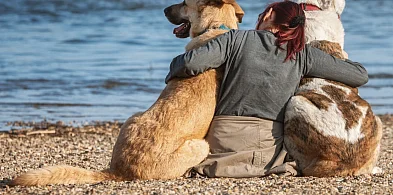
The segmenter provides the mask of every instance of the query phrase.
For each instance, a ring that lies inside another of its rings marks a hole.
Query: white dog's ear
[[[334,4],[335,10],[338,15],[341,15],[345,7],[345,0],[334,0]]]

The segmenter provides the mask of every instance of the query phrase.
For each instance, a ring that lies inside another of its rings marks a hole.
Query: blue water
[[[171,59],[182,52],[189,39],[176,39],[172,33],[173,27],[164,16],[162,9],[171,4],[181,2],[174,0],[56,0],[0,0],[0,130],[7,130],[6,121],[22,121],[61,120],[67,122],[87,122],[97,120],[118,120],[123,121],[135,112],[145,110],[154,102],[165,85],[164,81]],[[360,89],[361,96],[371,103],[375,112],[381,114],[393,112],[393,0],[347,0],[347,5],[342,18],[346,31],[345,44],[346,50],[352,60],[362,62],[370,73],[370,82]],[[237,0],[246,13],[240,29],[250,29],[254,27],[257,16],[269,1]]]

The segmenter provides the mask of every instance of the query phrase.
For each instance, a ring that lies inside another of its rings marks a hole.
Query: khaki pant
[[[297,173],[294,167],[294,162],[285,162],[285,158],[287,153],[283,145],[283,124],[278,122],[251,117],[231,116],[216,116],[213,120],[206,139],[210,146],[210,153],[206,160],[194,167],[194,171],[202,175],[210,177],[254,177],[265,176],[273,173],[285,175],[296,175]]]

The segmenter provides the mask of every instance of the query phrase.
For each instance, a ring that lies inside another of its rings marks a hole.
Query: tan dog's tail
[[[19,185],[24,186],[34,186],[38,185],[59,184],[88,184],[101,182],[107,180],[114,180],[116,177],[107,170],[101,171],[92,171],[80,168],[70,166],[62,165],[54,166],[46,167],[36,170],[30,171],[21,175],[12,181],[10,185],[13,186]]]

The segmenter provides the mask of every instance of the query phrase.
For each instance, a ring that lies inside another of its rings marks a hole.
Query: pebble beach
[[[349,177],[334,177],[326,178],[304,177],[280,177],[275,175],[259,178],[246,178],[242,179],[222,178],[213,179],[209,178],[182,178],[171,180],[150,180],[144,181],[140,180],[121,182],[106,181],[98,184],[74,185],[55,185],[32,187],[11,187],[6,185],[16,176],[24,172],[45,166],[65,164],[95,170],[101,170],[108,167],[111,158],[112,148],[116,140],[121,124],[117,122],[96,122],[80,126],[65,124],[63,122],[51,123],[44,121],[39,123],[17,122],[10,123],[14,130],[6,132],[0,132],[0,179],[0,194],[393,194],[393,115],[388,115],[380,115],[384,125],[384,133],[382,141],[382,148],[378,165],[384,172],[380,174]]]

